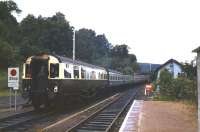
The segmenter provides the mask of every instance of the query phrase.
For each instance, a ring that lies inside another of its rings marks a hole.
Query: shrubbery
[[[183,77],[179,77],[175,79],[173,78],[171,74],[168,70],[163,70],[160,75],[160,79],[158,83],[155,85],[159,85],[160,87],[160,95],[163,96],[173,99],[180,100],[188,100],[197,103],[197,90],[196,81],[188,79],[189,78]]]

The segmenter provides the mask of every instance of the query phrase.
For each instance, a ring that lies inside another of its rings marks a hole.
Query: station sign
[[[8,68],[8,87],[12,87],[15,91],[16,90],[20,87],[18,85],[19,83],[19,68],[18,67],[14,67],[12,68]]]

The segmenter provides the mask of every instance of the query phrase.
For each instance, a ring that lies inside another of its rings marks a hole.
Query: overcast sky
[[[194,49],[200,45],[200,0],[14,0],[18,5],[22,12],[18,18],[19,21],[29,14],[33,14],[36,16],[41,15],[46,17],[54,15],[55,13],[59,11],[65,14],[66,18],[77,30],[81,28],[89,28],[95,30],[99,34],[104,33],[112,44],[127,44],[131,48],[129,53],[133,53],[137,56],[138,62],[163,63],[169,59],[173,58],[181,62],[189,61],[194,59],[195,54],[191,52]]]

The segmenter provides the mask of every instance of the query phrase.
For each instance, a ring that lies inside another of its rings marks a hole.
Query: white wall
[[[173,77],[176,78],[178,77],[178,73],[181,73],[182,71],[181,66],[176,63],[172,62],[174,63],[169,63],[159,70],[157,75],[157,79],[161,78],[160,77],[160,72],[165,69],[166,69],[173,74]]]

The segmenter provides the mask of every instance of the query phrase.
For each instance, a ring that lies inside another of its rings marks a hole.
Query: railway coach
[[[70,59],[66,57],[55,55],[51,55],[43,53],[33,56],[26,59],[23,65],[22,87],[24,95],[28,97],[35,109],[39,109],[41,105],[49,106],[53,103],[57,104],[62,102],[63,103],[70,98],[75,98],[81,96],[91,96],[97,93],[102,90],[113,86],[117,86],[125,84],[132,83],[133,81],[133,75],[123,75],[122,73],[112,70],[108,70],[102,67],[90,64],[80,61]]]

